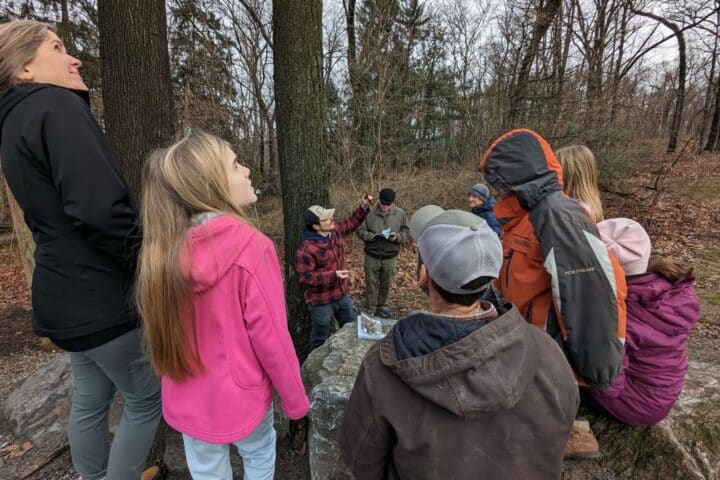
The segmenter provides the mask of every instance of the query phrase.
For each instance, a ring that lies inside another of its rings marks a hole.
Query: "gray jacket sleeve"
[[[408,242],[411,238],[410,232],[407,219],[407,214],[401,209],[400,222],[400,227],[397,232],[398,238],[398,243],[404,244]]]
[[[363,221],[357,229],[355,233],[358,238],[365,242],[368,242],[373,240],[376,233],[369,230],[368,223],[369,214]]]

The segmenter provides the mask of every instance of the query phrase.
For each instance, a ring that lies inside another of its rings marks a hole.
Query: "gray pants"
[[[72,460],[76,470],[84,480],[96,480],[104,477],[108,480],[134,480],[139,479],[161,417],[160,382],[152,370],[144,349],[141,330],[136,329],[105,344],[87,351],[70,353],[72,370],[75,383],[68,432]],[[124,401],[124,411],[111,446],[109,440],[108,412],[116,389],[122,394]]]

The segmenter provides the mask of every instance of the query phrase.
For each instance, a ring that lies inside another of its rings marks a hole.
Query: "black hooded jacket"
[[[0,93],[0,158],[5,178],[24,215],[36,243],[35,266],[32,283],[33,329],[39,335],[48,337],[63,349],[81,351],[101,345],[137,327],[137,314],[133,306],[131,292],[139,235],[137,211],[109,146],[89,107],[86,93],[44,84],[18,84]]]

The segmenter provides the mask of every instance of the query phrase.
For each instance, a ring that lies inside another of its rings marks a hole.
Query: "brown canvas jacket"
[[[512,309],[456,342],[422,356],[398,361],[394,337],[398,331],[398,324],[389,335],[372,347],[364,359],[348,404],[339,436],[341,456],[334,473],[334,478],[377,479],[560,479],[564,447],[569,436],[579,400],[577,386],[570,368],[557,344],[540,330],[527,324],[516,308]],[[422,312],[402,321],[423,321]]]

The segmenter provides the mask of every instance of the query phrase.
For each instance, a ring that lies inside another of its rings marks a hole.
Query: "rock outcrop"
[[[311,403],[310,424],[308,435],[309,460],[312,480],[322,480],[330,478],[338,453],[335,437],[341,425],[346,403],[352,391],[357,373],[363,358],[374,342],[373,340],[358,340],[356,323],[351,322],[334,334],[320,347],[311,352],[302,367],[302,374]],[[386,332],[392,327],[394,321],[383,321],[383,327]]]
[[[651,480],[665,478],[674,478],[686,480],[720,480],[720,371],[716,365],[691,361],[683,393],[668,417],[654,427],[636,428],[623,425],[603,415],[597,414],[593,416],[592,427],[602,447],[603,456],[599,461],[606,468],[616,473],[619,478],[631,478],[635,480]]]
[[[65,353],[59,353],[54,355],[8,396],[3,405],[3,415],[10,423],[17,438],[30,440],[34,443],[41,442],[47,446],[58,446],[67,440],[67,426],[72,398],[73,384],[69,355]],[[122,413],[122,397],[116,394],[110,413],[111,430],[114,431]]]
[[[563,476],[565,480],[601,479],[605,480],[624,479],[648,480],[653,479],[720,480],[720,376],[717,365],[699,362],[691,362],[683,394],[669,416],[656,426],[641,428],[625,426],[599,413],[589,413],[592,427],[601,445],[602,457],[596,460],[566,461]],[[329,480],[338,456],[336,436],[342,422],[345,405],[352,390],[359,366],[372,341],[358,339],[354,322],[342,328],[323,345],[311,353],[302,368],[303,377],[311,400],[309,439],[309,458],[312,480]]]

